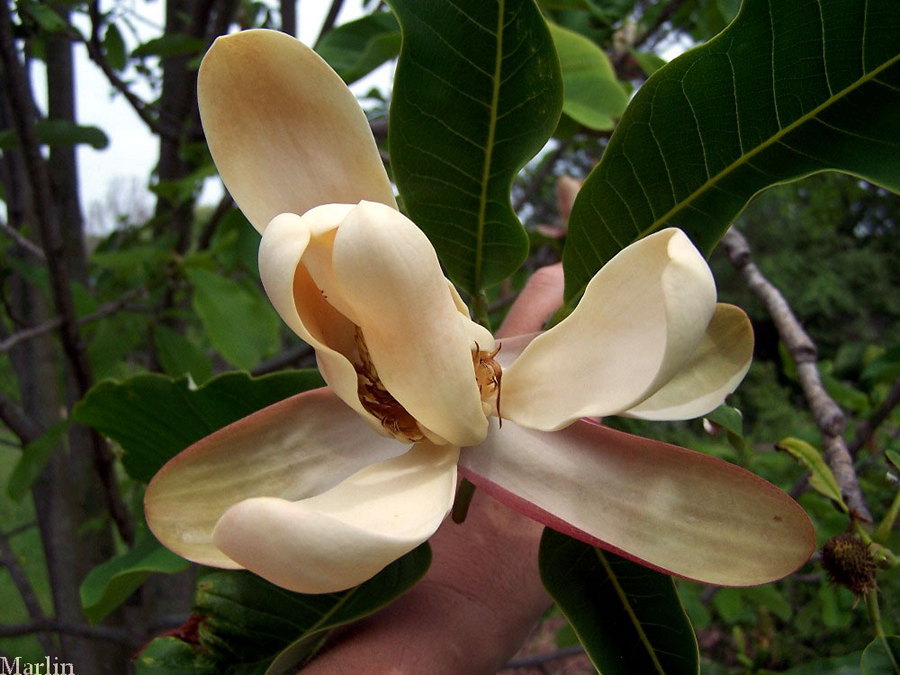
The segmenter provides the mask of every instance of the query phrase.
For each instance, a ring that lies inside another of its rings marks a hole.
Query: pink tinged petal
[[[329,274],[322,259],[329,258],[333,234],[343,220],[355,207],[351,205],[330,204],[315,208],[301,216],[293,214],[281,214],[272,221],[263,233],[259,251],[260,275],[268,297],[283,320],[297,335],[316,350],[318,364],[323,376],[337,396],[377,428],[381,424],[360,404],[357,387],[357,374],[352,361],[355,348],[356,326],[334,305],[341,302],[337,293],[326,294],[319,284],[328,282]],[[306,263],[311,263],[323,280],[313,279]]]
[[[545,430],[560,429],[580,417],[617,414],[654,394],[684,366],[696,349],[715,310],[716,294],[713,278],[704,258],[680,230],[667,229],[646,237],[621,251],[593,277],[573,314],[534,340],[502,375],[502,415],[528,427]]]
[[[461,452],[460,471],[480,488],[502,502],[552,528],[664,572],[706,583],[734,586],[763,584],[787,575],[807,561],[815,546],[815,532],[806,514],[784,492],[751,473],[726,462],[679,447],[618,432],[587,421],[580,421],[564,430],[548,434],[506,422],[501,430],[492,429],[485,444]]]
[[[205,57],[199,71],[198,98],[203,126],[214,161],[227,187],[250,222],[260,231],[280,212],[303,213],[317,205],[329,203],[355,203],[364,199],[395,205],[393,192],[365,115],[346,85],[317,54],[290,36],[275,31],[249,30],[217,39]]]
[[[300,502],[268,497],[249,499],[231,507],[218,522],[213,537],[215,544],[248,569],[277,585],[293,591],[308,593],[323,593],[343,590],[369,579],[390,563],[428,539],[447,515],[453,500],[456,481],[457,449],[421,443],[402,456],[371,466],[348,478],[327,492]]]
[[[232,568],[241,566],[219,550],[212,542],[212,532],[219,518],[233,505],[244,500],[259,497],[299,500],[324,492],[364,467],[403,454],[408,447],[373,433],[369,425],[325,388],[303,393],[259,411],[199,441],[168,462],[150,482],[145,495],[145,512],[149,526],[160,542],[181,556],[205,565]]]
[[[488,427],[474,373],[472,351],[476,344],[483,350],[493,349],[493,339],[489,332],[460,312],[430,242],[414,224],[397,211],[379,204],[364,202],[348,215],[335,236],[332,262],[334,274],[343,302],[352,305],[352,313],[361,330],[377,373],[391,395],[424,427],[455,446],[474,445],[484,438]]]
[[[726,396],[735,390],[746,374],[752,359],[754,341],[752,327],[748,318],[742,310],[734,306],[720,303],[696,351],[681,371],[652,396],[624,413],[624,416],[650,420],[669,420],[690,419],[707,414],[722,404]]]

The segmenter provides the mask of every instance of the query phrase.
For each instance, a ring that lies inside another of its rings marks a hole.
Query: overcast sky
[[[121,95],[114,95],[109,84],[101,72],[87,57],[83,47],[77,47],[76,55],[79,123],[97,125],[105,131],[110,140],[109,147],[99,151],[87,146],[79,146],[78,155],[82,181],[82,202],[86,212],[90,211],[92,203],[104,200],[115,180],[115,189],[121,190],[135,180],[141,185],[145,185],[157,155],[157,142]],[[315,40],[330,3],[323,0],[299,3],[300,13],[298,19],[300,38],[309,44]],[[140,39],[146,40],[159,35],[162,23],[163,1],[149,2],[145,0],[132,0],[130,7],[144,19],[137,24],[144,33]],[[338,21],[339,25],[362,14],[361,1],[345,3]],[[214,199],[217,192],[213,184],[205,193],[208,199]],[[37,91],[39,102],[45,100],[42,91]],[[148,93],[146,89],[137,92],[143,96]]]

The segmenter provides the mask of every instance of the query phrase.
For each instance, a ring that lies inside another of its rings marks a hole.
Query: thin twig
[[[525,668],[539,666],[548,662],[580,655],[584,653],[584,648],[579,645],[566,647],[551,652],[518,658],[508,661],[502,668],[509,669]]]
[[[295,364],[302,359],[312,356],[314,352],[313,348],[305,344],[299,344],[297,346],[261,363],[250,372],[255,377],[275,372],[287,367]]]
[[[334,27],[343,5],[343,0],[333,0],[332,3],[324,20],[318,36],[315,43],[317,45]]]
[[[41,248],[25,237],[14,228],[4,222],[0,221],[0,230],[9,236],[17,245],[42,262],[46,262],[46,256]]]
[[[45,618],[24,623],[14,624],[0,624],[0,637],[17,637],[27,635],[53,633],[68,634],[108,642],[113,642],[124,646],[133,649],[135,644],[129,637],[126,631],[108,626],[92,626],[84,624],[74,624],[64,623],[52,618]]]
[[[13,127],[19,139],[35,215],[35,224],[47,262],[52,298],[57,313],[62,321],[59,328],[63,350],[78,396],[84,396],[93,384],[93,376],[80,331],[71,285],[72,278],[66,256],[66,249],[57,215],[54,210],[56,204],[48,169],[40,150],[33,113],[31,84],[19,59],[14,38],[11,11],[0,12],[0,64],[7,92]],[[133,526],[121,495],[118,491],[114,457],[100,435],[92,430],[90,438],[93,463],[103,488],[106,504],[123,540],[130,543],[133,539]]]
[[[121,79],[107,60],[99,33],[102,22],[102,17],[96,0],[92,0],[88,5],[88,11],[91,22],[90,36],[86,39],[73,30],[68,33],[70,38],[84,43],[89,57],[101,70],[112,87],[121,94],[152,133],[172,141],[178,140],[178,130],[166,125],[159,119],[153,106],[144,101],[133,92],[125,81]]]
[[[0,566],[5,567],[15,587],[30,618],[37,623],[46,620],[39,602],[26,573],[19,563],[18,559],[6,536],[0,533]],[[49,654],[55,653],[55,648],[52,641],[45,635],[39,635],[38,639],[43,649]]]
[[[547,155],[539,167],[531,177],[528,183],[513,204],[513,209],[517,212],[534,197],[546,177],[552,173],[557,163],[567,150],[570,143],[569,141],[562,141],[557,148]]]
[[[863,496],[849,451],[843,437],[846,425],[846,419],[842,410],[826,391],[822,384],[816,363],[818,348],[804,329],[781,292],[766,278],[752,260],[749,245],[745,237],[732,226],[721,240],[726,257],[737,270],[751,291],[761,299],[773,320],[779,335],[797,365],[797,376],[816,424],[822,434],[826,460],[840,485],[843,496],[855,517],[868,522],[873,520]]]
[[[37,438],[43,433],[43,429],[17,404],[9,400],[0,393],[0,419],[19,439],[22,445],[26,445]]]
[[[40,324],[17,332],[0,342],[0,354],[5,353],[20,343],[40,336],[59,328],[62,324],[62,320],[59,316]],[[130,301],[146,293],[145,289],[135,289],[123,295],[119,300],[108,303],[97,310],[78,319],[80,325],[88,324],[113,314],[125,308]]]
[[[650,44],[646,49],[651,49],[659,41],[659,36],[656,35],[666,22],[672,17],[682,4],[683,0],[671,0],[667,6],[661,11],[654,22],[642,35],[635,39],[632,45],[632,49],[637,49],[650,40]]]
[[[849,445],[849,452],[854,456],[868,443],[878,428],[888,417],[892,411],[900,402],[900,379],[893,384],[893,385],[885,399],[876,411],[859,425],[855,438]]]

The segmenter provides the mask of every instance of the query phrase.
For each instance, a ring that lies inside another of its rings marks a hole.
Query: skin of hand
[[[430,540],[434,561],[423,579],[414,588],[386,608],[336,633],[325,650],[302,670],[304,675],[358,675],[368,673],[375,675],[451,675],[494,674],[520,647],[538,619],[551,603],[538,574],[538,548],[543,526],[476,491],[463,525],[446,520]],[[563,301],[563,270],[559,264],[536,270],[509,311],[506,319],[496,335],[500,337],[538,331]]]

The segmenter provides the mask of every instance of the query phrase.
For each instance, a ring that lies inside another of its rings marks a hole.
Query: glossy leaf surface
[[[734,22],[713,40],[677,58],[655,73],[637,93],[612,137],[600,163],[586,180],[572,211],[565,257],[567,303],[575,302],[593,273],[625,245],[662,227],[675,226],[684,229],[701,249],[708,253],[751,198],[766,187],[819,171],[833,169],[855,174],[887,187],[900,189],[900,164],[896,159],[900,144],[900,42],[900,4],[893,0],[850,2],[843,0],[808,0],[786,3],[746,0]]]
[[[452,280],[472,295],[512,274],[525,259],[529,240],[510,203],[510,186],[518,170],[540,149],[555,129],[562,103],[562,85],[556,53],[546,23],[531,0],[466,0],[452,3],[391,0],[404,34],[391,105],[389,138],[394,177],[401,196],[402,207],[431,240]]]
[[[681,604],[671,578],[615,555],[595,548],[546,528],[540,546],[540,572],[545,586],[574,629],[595,667],[605,675],[698,673],[699,659],[696,638]]]
[[[316,371],[288,371],[259,378],[252,378],[244,373],[228,373],[215,378],[197,389],[192,389],[186,378],[176,379],[156,374],[139,375],[121,382],[108,381],[97,384],[76,407],[73,416],[76,420],[101,432],[119,443],[124,449],[123,466],[133,479],[147,482],[165,462],[186,447],[226,425],[262,408],[297,393],[323,385],[321,378]]]

